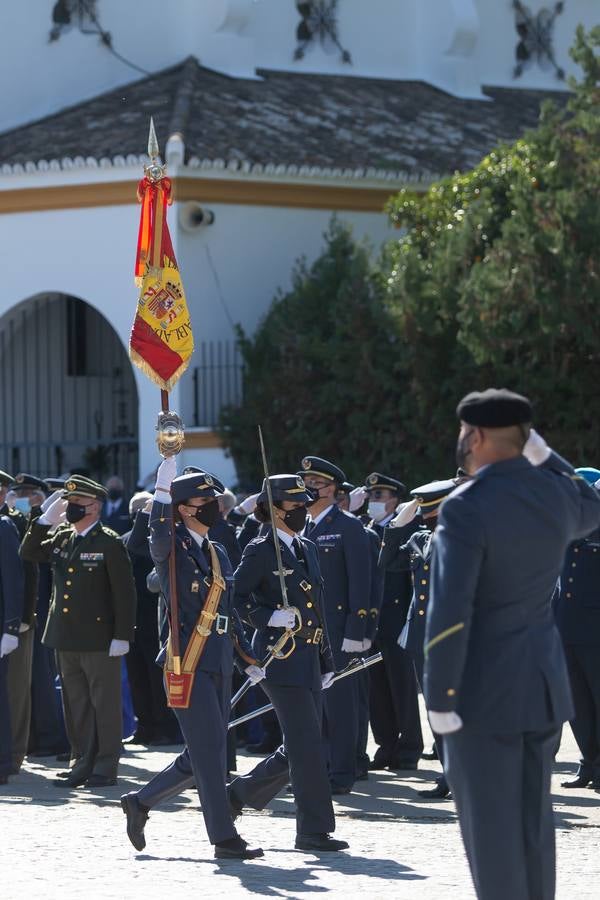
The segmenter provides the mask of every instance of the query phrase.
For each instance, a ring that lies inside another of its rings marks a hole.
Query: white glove
[[[63,497],[61,491],[61,495],[54,500],[45,510],[38,520],[38,524],[57,526],[64,523],[67,505],[67,500]]]
[[[17,497],[16,493],[14,491],[10,491],[5,495],[5,500],[6,504],[10,510],[14,510]]]
[[[351,653],[358,653],[362,652],[363,646],[363,640],[358,641],[346,638],[344,638],[341,648],[342,652]]]
[[[464,726],[461,718],[455,711],[443,712],[428,711],[428,716],[431,727],[434,733],[444,735],[459,731]]]
[[[352,490],[349,495],[349,511],[354,512],[360,508],[364,503],[367,496],[367,492],[364,486],[359,486]]]
[[[42,513],[45,513],[47,509],[51,506],[54,501],[58,499],[63,497],[63,489],[58,489],[48,496],[43,502],[41,506]]]
[[[239,509],[248,516],[255,510],[258,493],[250,495],[238,505],[238,509]]]
[[[252,683],[253,684],[257,684],[266,677],[265,669],[260,667],[256,665],[249,665],[245,670],[246,674]]]
[[[171,503],[170,488],[172,482],[177,475],[177,465],[175,455],[164,459],[160,464],[157,470],[155,490],[154,498],[159,502],[166,504]]]
[[[362,643],[362,651],[367,651],[371,648],[372,644],[372,640],[368,638],[365,638]]]
[[[390,527],[401,527],[410,523],[416,517],[419,504],[418,499],[414,499],[401,504],[396,509],[396,515],[390,522]]]
[[[288,609],[280,609],[273,612],[267,624],[274,627],[279,627],[287,629],[293,629],[296,624],[296,617],[293,611]]]
[[[124,640],[112,639],[110,644],[109,651],[109,657],[117,657],[125,655],[129,652],[129,642]]]
[[[0,659],[17,649],[19,641],[17,636],[5,632],[0,639]]]
[[[328,689],[332,684],[335,674],[334,672],[327,672],[321,675],[321,680],[322,690]]]
[[[532,428],[529,435],[522,452],[526,459],[535,466],[539,466],[549,458],[551,451],[543,438]]]

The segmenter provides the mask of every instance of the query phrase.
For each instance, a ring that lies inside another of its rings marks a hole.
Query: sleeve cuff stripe
[[[429,650],[438,643],[453,635],[464,628],[464,622],[456,624],[440,633],[427,643],[424,649],[425,656],[427,655]]]

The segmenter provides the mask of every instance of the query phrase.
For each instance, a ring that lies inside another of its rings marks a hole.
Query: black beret
[[[365,488],[367,492],[378,489],[386,489],[403,495],[407,487],[400,481],[392,477],[380,473],[374,472],[367,477],[365,484]]]
[[[107,497],[107,491],[102,485],[84,476],[76,474],[70,476],[64,481],[65,498],[75,495],[80,495],[104,501]]]
[[[48,488],[44,480],[35,476],[25,473],[18,473],[10,484],[8,489],[16,493],[21,490],[36,491],[46,494],[48,493]]]
[[[189,499],[199,497],[216,497],[224,492],[224,487],[220,480],[211,474],[199,469],[195,471],[180,475],[173,480],[170,491],[173,503],[182,503]]]
[[[301,464],[303,470],[297,473],[299,476],[315,475],[323,477],[329,480],[335,481],[340,485],[347,480],[343,471],[336,465],[324,459],[314,456],[307,456],[303,458]]]
[[[281,474],[268,477],[274,503],[285,501],[301,502],[306,503],[312,500],[312,496],[307,489],[303,479],[300,475],[294,474]],[[268,501],[265,478],[261,491],[256,500],[257,504],[262,504],[266,505]]]
[[[468,424],[480,427],[499,428],[528,423],[532,422],[532,410],[530,402],[526,397],[505,389],[491,389],[481,392],[473,392],[465,396],[457,406],[457,417]]]

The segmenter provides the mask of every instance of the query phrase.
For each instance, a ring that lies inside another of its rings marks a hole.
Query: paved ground
[[[257,862],[214,862],[194,793],[189,791],[172,804],[152,814],[146,830],[147,848],[137,855],[125,837],[124,818],[119,805],[119,794],[140,784],[170,761],[173,751],[155,751],[127,751],[123,759],[121,785],[95,793],[81,790],[63,793],[49,783],[58,766],[52,759],[27,762],[23,773],[0,790],[0,897],[4,900],[20,900],[24,898],[114,900],[193,895],[206,900],[225,897],[358,897],[420,900],[450,896],[455,900],[474,898],[452,803],[417,803],[414,790],[438,770],[437,764],[423,762],[417,777],[387,772],[375,773],[356,792],[336,803],[338,834],[351,842],[350,852],[317,856],[294,851],[294,802],[286,796],[275,801],[270,811],[244,814],[239,827],[244,837],[263,846],[266,856]],[[574,771],[577,756],[571,734],[566,730],[554,777],[559,876],[558,900],[583,900],[600,898],[600,796],[588,790],[569,792],[560,788],[559,781]],[[238,770],[247,772],[256,758],[239,754]]]

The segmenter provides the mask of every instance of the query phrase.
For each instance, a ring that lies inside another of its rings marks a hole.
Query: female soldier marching
[[[284,744],[246,775],[235,778],[228,788],[231,809],[239,815],[244,806],[262,809],[291,780],[297,807],[297,831],[295,848],[306,850],[339,850],[348,848],[348,843],[330,838],[335,822],[322,735],[322,690],[329,686],[335,672],[322,611],[322,583],[316,547],[309,540],[299,537],[306,520],[306,505],[311,498],[301,477],[294,475],[270,476],[275,521],[268,536],[254,538],[247,546],[235,574],[235,606],[243,620],[256,629],[253,641],[254,654],[262,661],[268,658],[272,648],[286,631],[293,632],[295,647],[290,654],[292,636],[282,650],[283,658],[274,657],[268,665],[262,686],[273,704],[284,735]],[[266,479],[254,515],[264,522],[270,521]],[[275,530],[280,548],[289,606],[284,606],[274,539]]]

